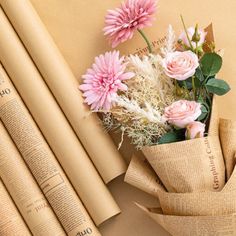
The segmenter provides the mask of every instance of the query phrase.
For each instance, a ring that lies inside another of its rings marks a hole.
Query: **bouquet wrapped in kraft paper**
[[[142,150],[146,158],[159,177],[166,188],[170,192],[183,193],[187,192],[206,191],[204,190],[213,191],[220,191],[224,187],[225,181],[225,167],[218,131],[218,117],[216,101],[213,99],[213,103],[208,136],[184,141],[145,147]]]
[[[182,32],[178,36],[170,24],[162,46],[157,50],[145,34],[143,28],[152,24],[157,7],[157,1],[153,0],[127,0],[114,10],[109,10],[105,19],[104,33],[108,38],[113,48],[130,39],[138,31],[148,46],[143,50],[146,54],[132,54],[128,56],[120,56],[120,51],[110,51],[96,57],[93,64],[82,77],[84,82],[79,86],[91,111],[101,113],[106,130],[114,130],[121,133],[120,147],[124,141],[124,136],[128,136],[134,146],[142,153],[141,157],[136,156],[132,159],[125,177],[125,181],[150,194],[159,199],[160,203],[160,209],[150,209],[137,205],[142,209],[174,236],[208,235],[235,235],[236,193],[236,179],[234,171],[235,155],[233,136],[234,123],[227,120],[219,120],[217,110],[216,97],[224,95],[229,92],[230,87],[226,81],[217,78],[223,63],[222,50],[216,49],[211,25],[204,29],[197,25],[191,27],[187,26],[182,16],[180,20],[183,26]]]
[[[154,165],[147,165],[145,160],[137,155],[133,157],[125,177],[125,181],[138,188],[156,197],[159,201],[159,207],[152,208],[148,208],[139,204],[135,204],[173,236],[190,236],[215,235],[219,236],[228,235],[236,235],[236,176],[235,159],[236,145],[233,144],[234,140],[230,139],[226,143],[224,138],[231,134],[236,134],[236,129],[235,122],[224,119],[220,119],[218,124],[219,132],[218,136],[209,134],[207,139],[209,143],[217,140],[218,146],[214,146],[214,150],[218,150],[221,154],[221,148],[227,156],[220,154],[224,161],[221,172],[217,168],[217,174],[229,173],[228,178],[222,179],[221,187],[217,190],[214,187],[216,183],[216,178],[207,177],[207,165],[203,168],[206,168],[204,175],[205,179],[199,180],[202,176],[199,171],[203,165],[196,165],[195,169],[192,166],[192,174],[199,173],[199,179],[189,180],[187,174],[182,174],[182,169],[176,170],[180,165],[172,170],[176,176],[182,175],[180,180],[169,177],[169,182],[161,181],[161,176],[165,176],[164,172],[170,167],[166,163],[166,169],[162,170],[155,168]],[[190,151],[180,156],[181,148],[188,147],[187,141],[183,141],[177,150],[173,151],[174,162],[178,155],[182,159],[188,158],[192,151]],[[206,152],[213,157],[218,156],[217,152],[212,152]],[[180,191],[176,190],[176,186],[181,186]],[[199,156],[202,156],[202,150],[199,150]],[[171,187],[176,191],[166,190]],[[185,188],[186,192],[182,192],[183,188]],[[202,139],[198,139],[200,144]],[[170,153],[168,151],[163,154]]]
[[[209,178],[207,182],[211,184],[200,190],[195,187],[204,185],[205,181],[199,183],[199,178],[194,181],[189,181],[186,174],[181,174],[182,170],[178,170],[174,169],[175,174],[183,176],[181,180],[175,179],[170,177],[166,185],[162,183],[159,177],[163,175],[164,170],[153,168],[149,165],[145,164],[145,160],[136,155],[132,159],[125,177],[125,181],[138,188],[158,198],[159,202],[159,207],[153,208],[148,208],[136,203],[136,205],[159,224],[172,235],[177,236],[190,236],[215,235],[219,236],[224,235],[236,235],[236,173],[235,162],[236,158],[235,154],[236,150],[235,140],[233,138],[236,132],[236,122],[220,118],[218,122],[213,121],[213,111],[210,126],[208,140],[220,140],[219,147],[215,146],[213,150],[223,150],[224,155],[222,156],[224,161],[223,165],[222,174],[226,171],[226,173],[230,173],[222,184],[221,188],[217,191],[214,187],[212,189],[208,188],[215,185],[215,178]],[[186,191],[182,192],[167,190],[168,186],[176,186],[176,182],[180,184],[182,190],[185,185]],[[173,150],[173,154],[174,160],[177,155],[182,150]],[[178,148],[189,147],[185,140]],[[197,166],[191,171],[194,173],[198,172],[201,166]],[[180,158],[187,158],[192,152],[186,153]],[[214,129],[218,134],[211,135]],[[217,155],[214,151],[211,155],[213,157]],[[199,149],[199,157],[203,154]],[[194,190],[190,191],[189,186]],[[163,154],[170,153],[168,151]],[[218,174],[221,172],[214,172]],[[201,144],[200,139],[198,139]],[[168,164],[166,164],[168,169]]]

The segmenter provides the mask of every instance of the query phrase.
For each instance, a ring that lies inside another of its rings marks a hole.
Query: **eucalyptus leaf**
[[[185,88],[186,85],[188,90],[192,89],[192,85],[191,78],[189,78],[183,81],[178,81],[178,85],[179,83],[180,87]]]
[[[189,78],[183,81],[179,81],[178,83],[181,87],[185,87],[186,84],[188,90],[191,90],[193,88],[192,81],[192,77]],[[196,77],[194,77],[194,79],[195,87],[198,88],[202,85],[201,84],[198,78]]]
[[[198,98],[197,102],[202,104],[203,102],[204,104],[204,100],[202,96],[200,95]]]
[[[206,76],[213,76],[217,74],[220,70],[222,66],[222,57],[215,53],[206,53],[202,58],[200,62],[201,66],[202,73]]]
[[[196,69],[195,76],[198,80],[202,82],[203,80],[204,82],[205,78],[203,74],[201,69],[199,67]]]
[[[201,86],[201,81],[196,77],[194,78],[195,88],[200,88]]]
[[[198,118],[198,121],[201,121],[207,118],[209,113],[209,107],[203,104],[202,103],[201,109],[202,113],[201,114]]]
[[[163,135],[160,139],[158,143],[160,144],[171,143],[181,141],[185,139],[185,130],[183,129],[178,130],[172,131]]]
[[[230,87],[226,81],[218,79],[213,78],[209,80],[208,80],[205,86],[206,86],[206,87],[208,91],[209,92],[220,96],[224,95],[228,92],[230,91]]]

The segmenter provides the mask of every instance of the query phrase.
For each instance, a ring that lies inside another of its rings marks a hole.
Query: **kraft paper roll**
[[[53,209],[68,236],[76,236],[85,232],[89,231],[90,235],[98,236],[100,234],[97,230],[79,198],[78,197],[75,192],[44,138],[28,111],[12,86],[8,83],[4,91],[8,90],[10,92],[3,92],[3,97],[5,94],[5,101],[0,108],[0,117],[3,123],[28,166],[40,187]],[[5,63],[8,55],[14,55],[18,62],[13,61],[8,61],[7,68],[16,68],[25,72],[33,80],[37,78],[28,73],[23,56],[19,55],[20,49],[24,50],[12,40],[17,38],[6,17],[2,11],[0,11],[0,27],[3,30],[0,39],[1,44],[0,49],[1,58]],[[36,86],[37,91],[33,91],[33,86],[32,91],[42,96],[40,88]],[[23,85],[23,83],[18,76],[17,78],[18,82]],[[50,116],[50,113],[46,113],[45,116]],[[14,51],[10,50],[9,46],[11,46]],[[22,94],[22,95],[27,94],[25,90]],[[68,145],[65,141],[64,146]],[[2,50],[7,48],[8,52],[4,50]],[[45,103],[45,110],[47,106]],[[30,86],[30,83],[26,85]],[[37,102],[35,107],[37,108]]]
[[[83,99],[78,87],[79,86],[78,82],[73,75],[69,67],[62,56],[31,4],[29,0],[1,0],[0,2],[3,8],[11,22],[38,68],[42,75],[45,81],[55,97],[85,148],[100,174],[106,183],[118,176],[122,174],[126,171],[126,165],[108,134],[104,132],[96,115],[97,114],[90,114],[88,107],[83,104]]]
[[[0,235],[5,236],[30,236],[31,234],[28,229],[26,225],[21,217],[19,212],[18,211],[1,180],[0,178]]]
[[[15,146],[9,135],[1,122],[0,123],[0,176],[3,182],[14,201],[16,205],[33,235],[38,236],[67,236],[58,221],[46,199],[42,193]],[[2,79],[2,68],[0,68],[0,90],[3,91],[2,89],[4,82]],[[2,95],[0,98],[0,105],[1,107],[2,100],[6,98]]]
[[[27,53],[7,19],[2,11],[0,17],[0,27],[2,31],[0,35],[0,59],[25,103],[46,139],[59,161],[88,211],[97,225],[120,212],[119,208],[88,157],[60,109],[36,68]]]

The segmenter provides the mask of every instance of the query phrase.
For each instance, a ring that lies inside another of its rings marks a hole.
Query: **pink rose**
[[[194,101],[180,100],[173,103],[169,106],[165,108],[164,114],[164,118],[171,124],[176,126],[180,128],[184,128],[188,125],[196,120],[201,114],[201,104]]]
[[[206,125],[205,124],[198,121],[194,121],[196,122],[191,122],[193,123],[188,124],[186,128],[187,128],[185,135],[187,139],[191,139],[200,138],[204,137],[205,127]]]
[[[191,41],[191,43],[194,49],[196,49],[197,46],[202,46],[205,41],[206,36],[207,34],[204,30],[200,29],[198,29],[198,33],[200,37],[199,36],[199,41],[196,45],[196,42],[192,42],[192,38],[195,32],[195,28],[193,27],[191,27],[187,29],[188,35]],[[182,42],[187,46],[190,47],[190,45],[185,31],[183,31],[180,35],[179,39],[183,41]]]
[[[164,58],[162,62],[164,69],[166,75],[177,80],[185,80],[191,77],[195,74],[196,69],[199,67],[199,63],[197,55],[191,51],[183,51],[185,52],[175,51],[177,52],[168,53],[166,57],[167,58]]]

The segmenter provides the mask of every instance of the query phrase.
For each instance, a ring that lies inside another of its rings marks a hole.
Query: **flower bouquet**
[[[225,95],[230,89],[229,85],[223,80],[216,78],[222,66],[222,50],[216,50],[211,25],[204,30],[196,26],[187,28],[181,15],[183,32],[177,37],[171,25],[168,27],[165,44],[158,50],[154,51],[152,46],[142,29],[151,25],[157,8],[157,0],[127,0],[118,8],[108,11],[105,21],[104,33],[107,37],[113,48],[126,41],[131,39],[136,31],[141,35],[147,44],[148,54],[142,57],[135,54],[121,57],[119,51],[113,51],[97,56],[92,66],[83,77],[83,82],[80,86],[86,103],[91,107],[91,111],[100,113],[106,130],[120,132],[121,136],[120,149],[125,135],[129,137],[133,145],[144,154],[146,160],[136,157],[132,160],[126,175],[126,181],[146,191],[159,198],[161,209],[154,210],[142,208],[173,235],[216,235],[225,227],[219,223],[218,228],[208,227],[210,222],[229,221],[236,211],[236,204],[233,200],[236,179],[233,172],[234,164],[234,154],[232,146],[222,140],[230,140],[230,131],[233,125],[228,121],[218,119],[215,97]],[[226,185],[225,172],[225,165],[229,181]],[[224,198],[229,204],[223,208]],[[227,162],[225,156],[229,151],[232,156],[227,156]],[[190,231],[188,223],[194,224]],[[199,227],[199,223],[204,225],[205,221],[205,227]]]

